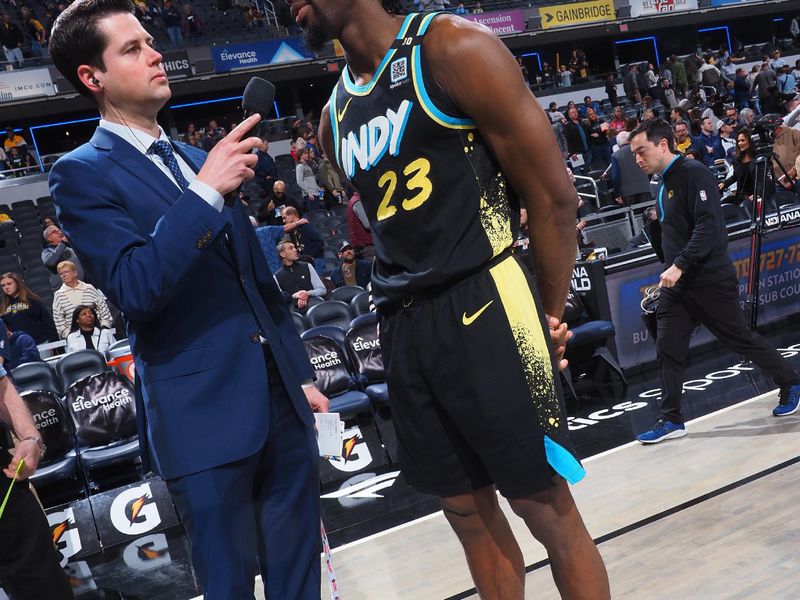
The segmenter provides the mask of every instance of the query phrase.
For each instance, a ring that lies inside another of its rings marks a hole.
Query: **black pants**
[[[731,278],[705,285],[677,286],[673,288],[662,288],[657,311],[657,353],[660,369],[662,396],[661,417],[676,423],[682,423],[681,400],[685,363],[692,331],[697,324],[701,323],[724,344],[762,369],[781,387],[799,382],[800,378],[785,359],[763,337],[749,329],[739,304],[739,295],[736,278]]]
[[[59,565],[59,559],[53,543],[49,525],[41,508],[28,487],[28,481],[22,481],[15,484],[0,523],[0,585],[13,600],[73,600],[73,594],[66,575]],[[8,479],[0,473],[2,480],[0,484],[0,502],[8,489]]]

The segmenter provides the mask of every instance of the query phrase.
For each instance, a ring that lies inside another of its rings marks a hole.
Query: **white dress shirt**
[[[120,137],[144,155],[152,162],[179,188],[180,187],[168,167],[160,157],[154,154],[148,154],[148,150],[156,139],[145,132],[102,119],[100,119],[99,126]],[[178,153],[174,152],[178,165],[185,179],[190,183],[189,188],[220,213],[224,205],[224,199],[215,189],[196,179],[196,174]],[[165,141],[171,144],[171,140],[167,137],[163,129],[159,126],[160,135],[158,139]]]

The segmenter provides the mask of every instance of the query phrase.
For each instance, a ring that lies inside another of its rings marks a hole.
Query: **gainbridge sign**
[[[541,19],[541,29],[547,29],[596,22],[612,20],[616,18],[613,0],[592,0],[594,1],[571,3],[540,7],[539,12]]]

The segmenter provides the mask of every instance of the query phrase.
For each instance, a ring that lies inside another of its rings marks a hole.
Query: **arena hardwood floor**
[[[572,489],[592,535],[600,541],[601,552],[607,556],[615,598],[637,597],[662,598],[797,598],[798,581],[791,566],[797,526],[791,524],[795,502],[792,485],[800,475],[800,467],[788,466],[800,460],[800,416],[790,416],[781,421],[770,415],[778,393],[771,392],[692,421],[688,437],[646,448],[632,443],[586,460],[588,477]],[[333,554],[343,600],[368,600],[397,598],[427,600],[476,597],[458,544],[440,512],[425,518],[335,549]],[[544,551],[505,504],[507,514],[522,547],[527,566],[547,559]],[[529,598],[557,597],[546,568],[539,568],[530,574]],[[664,564],[670,565],[669,575],[662,570]],[[721,574],[731,571],[736,577]]]

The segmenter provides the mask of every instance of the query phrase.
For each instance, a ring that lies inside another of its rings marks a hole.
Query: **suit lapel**
[[[108,157],[149,187],[171,206],[177,199],[180,193],[176,185],[140,151],[118,136],[98,126],[91,141],[96,148],[109,150]]]

